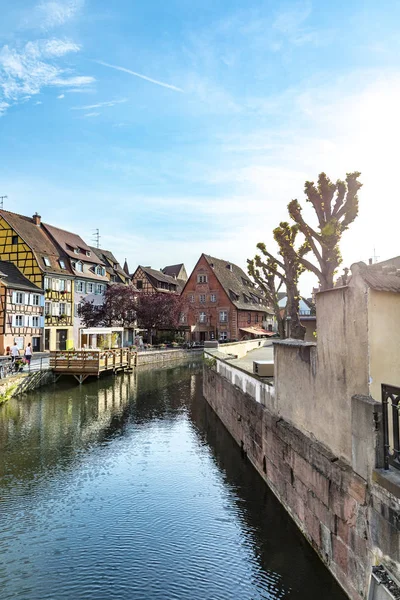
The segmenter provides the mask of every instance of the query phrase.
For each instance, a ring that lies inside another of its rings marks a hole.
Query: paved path
[[[242,358],[229,360],[229,364],[235,365],[253,374],[253,360],[273,360],[273,349],[272,342],[267,346],[250,351],[246,356]]]

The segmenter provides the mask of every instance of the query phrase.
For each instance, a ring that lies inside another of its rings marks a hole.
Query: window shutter
[[[14,328],[16,324],[16,315],[12,315],[12,319],[11,323]]]
[[[40,295],[40,300],[39,305],[42,307],[46,306],[45,305],[45,297],[44,295]]]
[[[24,326],[27,327],[32,327],[32,317],[26,315],[26,316],[23,317]]]
[[[27,304],[32,305],[34,304],[33,298],[33,294],[29,294],[25,295],[28,296],[28,300]]]
[[[66,305],[66,312],[67,316],[71,316],[71,305],[72,304],[68,303]]]
[[[42,328],[44,328],[45,322],[44,316],[41,316],[39,320],[39,326]]]
[[[12,303],[15,304],[16,302],[16,292],[14,292],[16,291],[12,292]]]
[[[57,303],[52,303],[52,307],[51,314],[54,316],[58,316],[59,314],[59,304]]]

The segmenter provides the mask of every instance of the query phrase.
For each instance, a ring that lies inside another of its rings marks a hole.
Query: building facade
[[[12,263],[0,261],[0,354],[6,354],[6,349],[16,343],[22,352],[30,342],[34,352],[42,351],[44,324],[44,292],[23,275],[19,269]]]
[[[186,282],[183,280],[179,279],[174,275],[169,275],[160,270],[156,270],[149,267],[138,266],[138,267],[132,276],[132,283],[137,289],[139,293],[149,294],[162,293],[171,293],[180,294]],[[184,265],[179,265],[185,272]],[[164,270],[169,268],[167,266]]]
[[[111,251],[98,248],[91,246],[90,249],[102,262],[105,265],[107,277],[111,283],[118,283],[128,285],[131,283],[131,278],[129,274],[129,270],[125,259],[125,264],[127,268],[126,272],[123,268],[122,268],[117,260]]]
[[[272,312],[261,292],[240,267],[230,262],[202,254],[187,282],[182,293],[184,297],[186,307],[181,316],[181,326],[186,328],[186,338],[190,341],[203,341],[216,339],[220,341],[237,340],[254,337],[258,335],[267,335],[271,332],[262,328],[267,325],[268,318],[272,318]]]
[[[106,266],[93,250],[84,241],[80,236],[71,232],[46,224],[42,225],[54,242],[67,257],[68,265],[73,275],[73,294],[72,323],[73,327],[72,342],[72,347],[76,348],[80,348],[80,333],[84,326],[78,314],[78,305],[85,301],[89,301],[96,305],[102,305],[104,301],[104,295],[109,279],[106,270]]]
[[[36,213],[32,218],[8,211],[0,210],[0,259],[15,264],[26,278],[45,292],[45,321],[43,346],[45,350],[66,349],[73,346],[73,325],[72,321],[73,291],[72,286],[73,274],[70,268],[66,254],[54,243],[41,222],[41,217]]]

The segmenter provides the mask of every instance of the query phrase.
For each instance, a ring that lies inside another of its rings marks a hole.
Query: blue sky
[[[394,183],[398,160],[400,81],[399,3],[394,1],[278,2],[223,0],[181,0],[136,2],[132,0],[14,0],[11,6],[0,0],[2,18],[0,24],[0,193],[9,195],[4,208],[31,215],[37,210],[45,221],[80,233],[89,243],[94,228],[100,228],[102,246],[112,250],[122,262],[126,256],[132,269],[139,263],[158,267],[182,261],[191,269],[202,251],[243,265],[254,254],[257,241],[264,241],[273,249],[271,230],[286,217],[286,204],[293,198],[302,199],[304,180],[314,180],[322,169],[335,179],[354,169],[362,172],[360,217],[342,242],[345,263],[368,259],[375,249],[381,260],[399,254],[396,231],[400,211]],[[306,275],[302,287],[307,294],[313,279]]]

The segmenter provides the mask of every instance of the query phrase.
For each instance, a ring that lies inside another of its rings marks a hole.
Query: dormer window
[[[91,255],[91,251],[87,250],[86,252],[86,256],[90,257]]]
[[[60,258],[59,262],[61,269],[66,269],[65,261],[61,259]]]
[[[46,267],[50,267],[51,265],[50,261],[48,257],[44,256],[43,259],[44,263]]]
[[[83,272],[83,265],[81,261],[78,261],[75,266],[76,271],[81,272]]]
[[[105,276],[105,268],[101,266],[97,266],[95,271],[97,275],[104,276]]]
[[[79,248],[74,248],[74,252],[75,254],[79,254],[80,252]]]
[[[228,270],[232,272],[233,269],[231,264],[227,264],[226,267]]]

